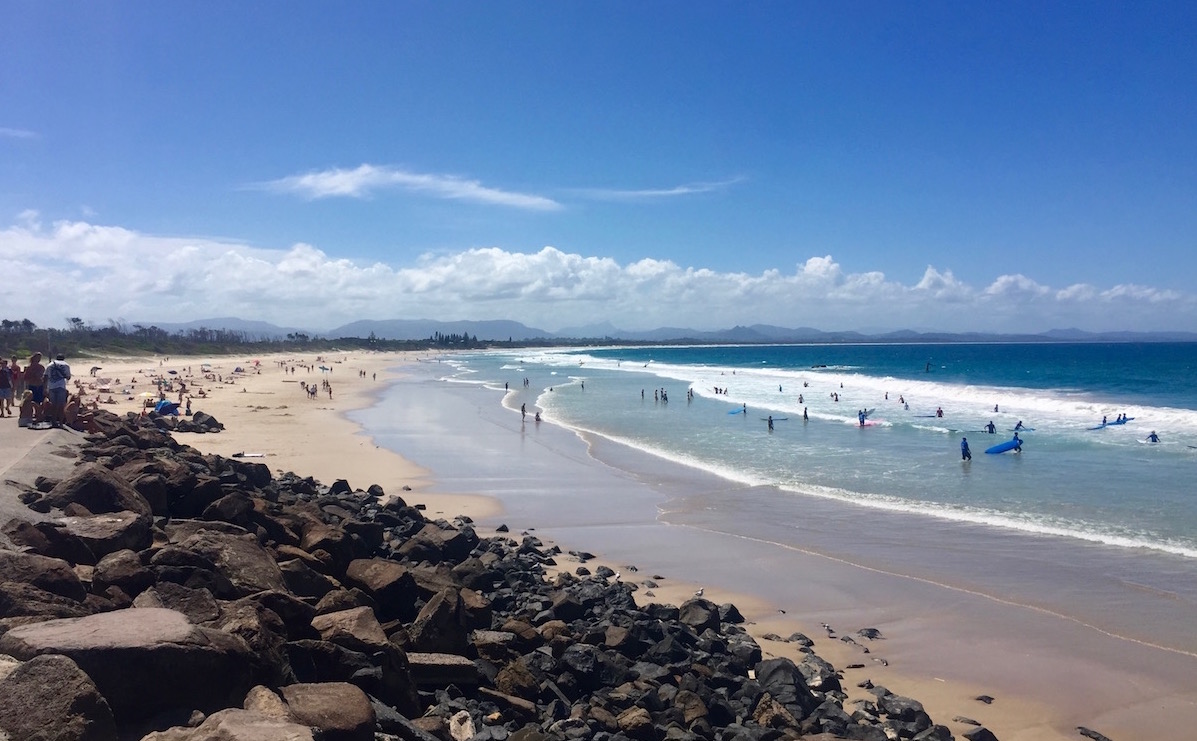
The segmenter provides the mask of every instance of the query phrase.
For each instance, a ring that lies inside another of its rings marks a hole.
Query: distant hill
[[[396,320],[360,320],[330,330],[324,334],[329,338],[350,337],[366,338],[372,334],[379,339],[400,340],[421,340],[430,338],[436,333],[476,336],[479,341],[526,341],[538,339],[552,339],[558,336],[545,330],[528,327],[518,322],[505,320],[469,321]]]
[[[131,322],[129,326],[156,327],[168,333],[184,333],[199,329],[222,330],[241,333],[251,340],[265,340],[284,339],[289,334],[303,333],[313,335],[310,331],[296,328],[282,327],[264,321],[246,320],[234,317],[221,317],[178,323],[150,322]]]

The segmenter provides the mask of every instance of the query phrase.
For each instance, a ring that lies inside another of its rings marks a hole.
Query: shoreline
[[[597,518],[583,527],[536,516],[546,512],[543,504],[531,508],[532,517],[508,507],[501,493],[487,495],[482,487],[443,487],[444,461],[418,464],[376,442],[380,436],[360,417],[389,396],[388,391],[410,381],[415,396],[423,396],[425,375],[407,371],[418,359],[415,353],[345,353],[331,375],[336,397],[330,402],[303,399],[297,389],[286,393],[263,382],[282,375],[269,363],[281,356],[263,358],[262,373],[242,380],[243,393],[213,395],[211,411],[195,404],[196,411],[209,411],[228,427],[218,435],[183,435],[180,440],[204,452],[224,455],[261,448],[271,469],[291,470],[329,484],[340,478],[380,484],[390,493],[409,485],[403,497],[428,504],[428,517],[464,514],[490,527],[509,517],[512,530],[528,529],[544,540],[574,547],[595,539],[618,547],[619,538],[604,532],[629,524]],[[1017,692],[1004,692],[991,707],[971,699],[986,690],[984,683],[903,672],[901,660],[883,668],[866,660],[864,669],[843,671],[850,696],[862,696],[854,684],[865,677],[923,702],[934,719],[961,734],[970,726],[951,721],[957,714],[978,719],[1003,739],[1073,739],[1075,719],[1060,715],[1060,709],[1036,700],[1032,689],[1021,699]],[[789,608],[786,615],[778,615],[776,603],[745,591],[706,584],[710,599],[734,602],[754,624],[748,627],[768,654],[793,656],[797,646],[762,638],[765,634],[804,631],[817,641],[817,650],[841,669],[861,660],[859,649],[823,636],[816,615]],[[944,653],[933,629],[899,622],[885,628],[887,657],[901,644],[912,644],[902,650],[923,654]],[[1112,708],[1102,719],[1096,712],[1084,723],[1118,738],[1117,728],[1127,722],[1142,733],[1145,713],[1130,707]],[[664,573],[681,575],[652,590],[657,600],[681,604],[701,582],[687,579],[681,563],[674,563]],[[653,502],[650,526],[677,534],[688,527],[663,523],[663,502]],[[621,556],[636,549],[599,549],[600,557],[618,570]],[[642,576],[670,559],[636,556]],[[382,375],[377,382],[358,383],[340,368]],[[434,428],[438,420],[411,416],[413,425]],[[502,409],[502,397],[488,390],[486,403]],[[1156,728],[1150,738],[1171,738],[1168,728]],[[448,431],[464,440],[475,439],[457,427]],[[857,604],[857,612],[870,613],[879,605]],[[844,624],[844,636],[866,625]],[[815,570],[836,571],[826,563],[815,564]],[[705,531],[694,539],[709,542],[711,534]],[[575,433],[545,422],[569,437]],[[1000,655],[1000,648],[989,647],[987,655]],[[170,365],[197,361],[175,358]],[[282,429],[275,418],[290,418]],[[1149,715],[1158,717],[1169,712],[1152,710]],[[638,602],[649,590],[642,588],[637,593]],[[217,360],[232,365],[237,361],[226,358]],[[958,665],[956,675],[969,673]],[[516,522],[518,517],[536,521]]]

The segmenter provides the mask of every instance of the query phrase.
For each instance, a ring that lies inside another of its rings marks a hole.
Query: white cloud
[[[296,194],[309,199],[337,197],[364,198],[381,189],[397,188],[445,199],[459,200],[531,210],[546,211],[559,210],[562,206],[552,199],[541,196],[502,190],[484,186],[478,181],[453,175],[417,173],[394,167],[363,164],[353,169],[337,168],[289,176],[254,186],[270,191]]]
[[[22,129],[12,128],[0,127],[0,138],[27,139],[31,139],[38,138],[38,133],[31,131]]]
[[[919,281],[908,286],[877,271],[848,273],[829,255],[811,257],[790,269],[769,269],[758,274],[730,273],[650,258],[623,265],[608,257],[579,255],[551,247],[520,253],[492,247],[425,256],[410,264],[359,263],[329,255],[314,245],[299,243],[285,249],[266,249],[231,241],[149,235],[125,228],[68,220],[43,227],[37,212],[25,212],[13,226],[0,230],[0,246],[11,280],[0,282],[0,302],[8,319],[28,318],[43,326],[62,326],[70,315],[99,324],[112,320],[164,322],[233,316],[320,331],[360,318],[514,319],[547,330],[608,320],[625,330],[672,326],[713,329],[758,323],[840,329],[874,327],[1021,332],[1074,326],[1086,329],[1167,329],[1197,331],[1197,295],[1130,284],[1103,288],[1082,284],[1054,289],[1023,275],[1005,275],[980,288],[961,281],[948,270],[928,266]]]
[[[570,191],[581,196],[597,200],[620,201],[646,201],[708,193],[724,190],[743,181],[742,176],[728,180],[712,182],[700,182],[659,189],[621,189],[581,188]]]

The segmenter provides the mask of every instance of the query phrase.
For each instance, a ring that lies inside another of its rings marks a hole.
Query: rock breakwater
[[[811,651],[800,661],[765,657],[734,606],[696,597],[679,606],[636,603],[635,588],[607,569],[550,572],[565,555],[532,536],[480,538],[467,518],[428,520],[421,509],[376,485],[357,490],[341,479],[329,486],[249,460],[206,455],[180,443],[151,419],[98,412],[99,433],[88,436],[73,473],[60,479],[42,478],[17,493],[32,515],[2,525],[10,547],[0,555],[0,738],[105,741],[174,741],[276,739],[455,741],[590,739],[605,741],[832,739],[951,739],[950,729],[934,723],[917,701],[872,686],[872,700],[847,701],[836,669]]]

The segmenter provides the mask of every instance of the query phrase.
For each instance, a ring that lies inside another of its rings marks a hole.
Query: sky
[[[516,320],[549,331],[606,322],[630,331],[666,326],[711,329],[758,324],[838,330],[1044,331],[1049,329],[1197,331],[1197,4],[1190,2],[588,2],[57,2],[0,1],[0,260],[0,316],[58,327],[77,316],[92,324],[172,322],[232,316],[321,331],[358,319]]]

